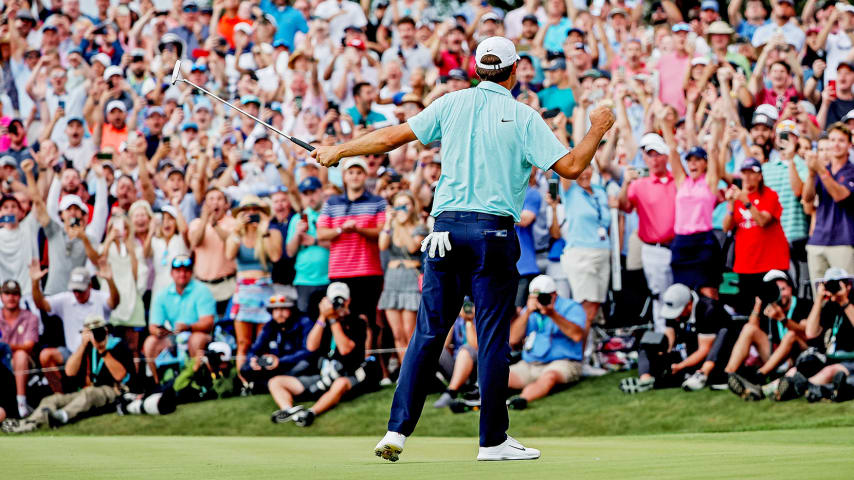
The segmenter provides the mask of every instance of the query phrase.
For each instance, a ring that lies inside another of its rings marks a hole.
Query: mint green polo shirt
[[[432,103],[423,111],[408,120],[408,124],[422,144],[428,144],[441,139],[441,174],[436,190],[431,214],[435,217],[445,211],[466,211],[513,217],[518,223],[532,166],[547,170],[569,151],[560,143],[538,112],[513,98],[509,90],[495,83],[483,81],[475,87],[444,95]]]

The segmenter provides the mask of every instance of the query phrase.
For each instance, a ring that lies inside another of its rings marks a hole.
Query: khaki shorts
[[[510,372],[516,375],[522,382],[525,386],[538,380],[546,371],[554,371],[561,377],[561,383],[570,383],[578,381],[581,378],[582,366],[580,362],[563,359],[561,360],[556,360],[546,364],[540,363],[529,363],[524,361],[520,361],[510,366]]]
[[[230,299],[235,293],[237,287],[236,278],[233,276],[227,280],[214,284],[206,282],[202,282],[209,288],[214,299],[218,302]]]
[[[599,303],[603,303],[606,299],[610,277],[610,260],[611,254],[610,250],[578,247],[567,248],[561,259],[561,263],[569,281],[572,299],[578,302],[586,301]]]

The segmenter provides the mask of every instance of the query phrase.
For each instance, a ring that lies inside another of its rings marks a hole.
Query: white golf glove
[[[438,249],[439,257],[444,257],[447,251],[451,251],[451,244],[449,238],[449,232],[432,232],[421,242],[421,253],[429,250],[428,254],[430,258],[434,258]]]

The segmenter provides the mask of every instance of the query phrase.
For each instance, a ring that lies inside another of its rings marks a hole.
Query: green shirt
[[[789,243],[808,237],[809,220],[800,202],[800,198],[795,196],[791,186],[788,162],[782,161],[777,154],[775,159],[769,161],[762,165],[762,172],[765,185],[775,191],[783,208],[780,222]],[[806,181],[808,177],[808,171],[805,161],[796,155],[794,159],[795,166],[801,181]]]
[[[329,256],[329,249],[318,245],[306,246],[300,245],[296,256],[294,285],[311,286],[320,286],[329,284],[328,272]],[[316,225],[320,213],[308,207],[303,210],[308,219],[308,226],[307,235],[317,238]],[[288,224],[286,243],[292,239],[297,234],[296,230],[299,222],[299,218],[295,218]]]
[[[546,171],[569,151],[558,140],[538,112],[514,99],[509,90],[493,82],[483,81],[476,87],[443,95],[417,115],[409,119],[408,123],[420,142],[425,145],[442,139],[441,175],[437,186],[431,215],[436,216],[445,211],[466,211],[513,217],[518,223],[532,165]]]

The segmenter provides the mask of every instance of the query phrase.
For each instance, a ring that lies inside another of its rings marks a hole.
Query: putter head
[[[172,74],[172,79],[171,84],[174,85],[179,79],[180,73],[180,69],[181,61],[177,60],[174,67]]]

